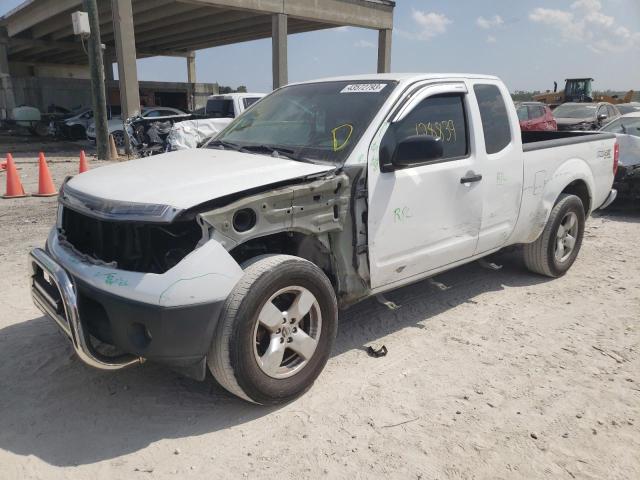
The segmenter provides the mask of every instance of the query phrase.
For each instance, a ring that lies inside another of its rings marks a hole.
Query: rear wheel
[[[285,402],[305,392],[313,383],[326,364],[337,331],[337,303],[332,286],[325,274],[314,264],[298,257],[283,255],[275,255],[261,258],[247,266],[244,275],[226,301],[207,360],[211,371],[218,382],[230,392],[252,402],[266,404]]]
[[[576,195],[562,194],[559,198],[551,213],[544,230],[536,241],[524,246],[524,261],[528,269],[534,272],[551,277],[558,277],[564,275],[574,263],[580,249],[584,233],[585,219],[585,211],[581,200]]]

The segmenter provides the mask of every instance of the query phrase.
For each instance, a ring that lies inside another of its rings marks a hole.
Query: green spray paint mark
[[[393,213],[394,219],[394,223],[400,223],[412,218],[409,207],[401,207],[403,208],[398,208],[394,209]]]
[[[104,281],[105,285],[114,286],[112,285],[124,287],[129,285],[128,280],[114,273],[106,273],[108,274],[97,273],[94,277],[104,277]]]

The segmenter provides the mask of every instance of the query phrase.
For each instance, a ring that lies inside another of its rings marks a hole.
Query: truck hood
[[[294,161],[270,156],[204,148],[178,151],[130,161],[91,170],[74,177],[67,183],[70,190],[96,198],[118,202],[130,202],[163,205],[167,205],[179,210],[189,209],[202,203],[239,192],[330,171],[336,167]]]

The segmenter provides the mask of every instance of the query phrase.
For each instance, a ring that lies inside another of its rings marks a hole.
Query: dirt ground
[[[252,406],[227,394],[211,380],[199,384],[151,363],[114,374],[97,371],[81,364],[52,321],[42,317],[29,298],[26,256],[30,248],[42,245],[54,220],[56,198],[0,199],[0,479],[27,479],[274,478],[523,479],[639,479],[640,470],[640,209],[630,206],[616,207],[589,220],[583,247],[576,264],[564,278],[553,280],[526,273],[515,251],[494,257],[504,268],[492,272],[475,263],[436,277],[450,289],[443,291],[427,281],[388,294],[402,308],[392,311],[370,299],[342,313],[335,352],[314,387],[303,397],[278,409]],[[17,157],[26,189],[33,192],[37,181],[35,155],[24,153]],[[50,157],[56,183],[77,170],[77,157]],[[388,355],[380,359],[367,356],[365,346],[373,342],[387,345]]]

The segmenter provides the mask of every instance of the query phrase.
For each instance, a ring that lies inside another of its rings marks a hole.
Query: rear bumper
[[[30,255],[31,273],[31,288],[33,301],[40,310],[55,321],[69,339],[79,358],[88,365],[103,370],[117,370],[149,360],[165,364],[181,370],[188,375],[200,379],[204,377],[204,362],[217,322],[223,301],[219,301],[183,306],[168,307],[130,299],[100,290],[69,273],[50,255],[42,249],[34,249]],[[115,356],[107,356],[97,350],[95,339],[115,347],[123,353]]]
[[[625,199],[632,200],[636,200],[640,199],[640,165],[636,165],[626,166],[620,165],[614,181],[613,185],[618,191],[618,196]]]
[[[617,197],[617,190],[612,188],[609,194],[604,202],[599,208],[599,209],[603,209],[609,206]]]

